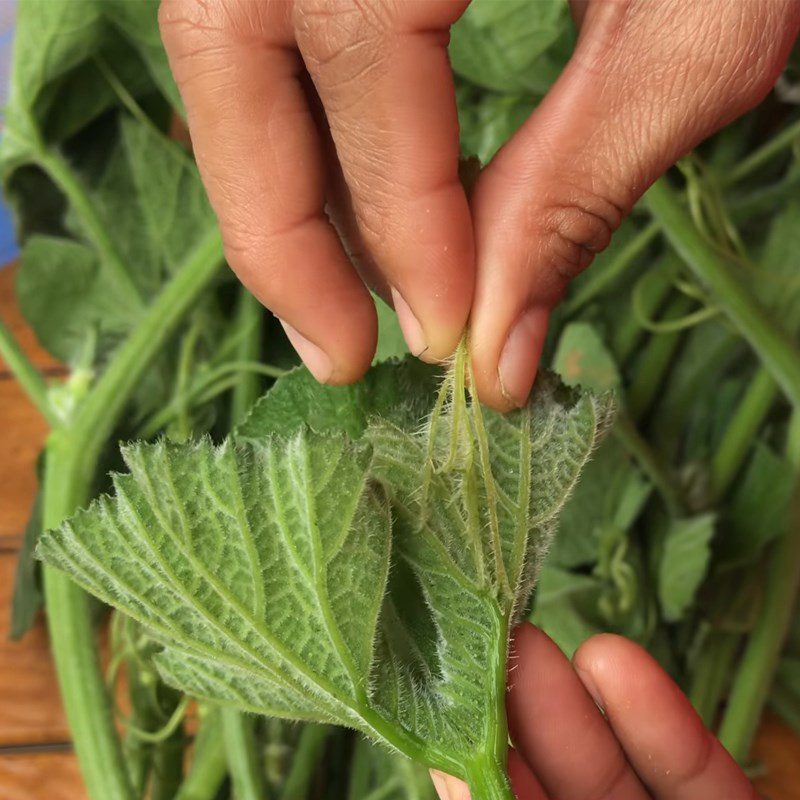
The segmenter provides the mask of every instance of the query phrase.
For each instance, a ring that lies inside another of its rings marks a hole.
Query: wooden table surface
[[[47,431],[45,422],[16,385],[5,364],[0,359],[0,800],[83,800],[86,796],[82,786],[49,655],[46,630],[42,621],[20,643],[8,640],[9,609],[17,553],[36,487],[34,465]],[[800,800],[800,741],[787,726],[771,715],[764,721],[754,753],[755,760],[762,763],[765,772],[756,783],[764,797],[773,800]],[[48,377],[57,378],[65,374],[64,369],[40,347],[18,312],[13,297],[13,267],[0,269],[0,316],[11,328],[33,361]]]

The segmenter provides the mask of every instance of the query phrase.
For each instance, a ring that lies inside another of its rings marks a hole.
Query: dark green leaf
[[[34,501],[25,530],[21,549],[18,554],[11,605],[10,636],[11,640],[19,640],[33,627],[43,599],[39,581],[39,567],[34,554],[42,529],[42,494],[39,490]]]

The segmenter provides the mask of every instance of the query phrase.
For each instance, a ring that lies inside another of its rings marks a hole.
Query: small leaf
[[[11,606],[11,616],[9,637],[13,640],[19,640],[34,626],[37,614],[42,605],[43,598],[39,582],[39,565],[35,559],[34,554],[42,529],[42,492],[39,490],[34,501],[24,533],[23,543],[18,555]]]
[[[707,572],[710,559],[710,543],[714,534],[715,518],[711,513],[700,516],[673,521],[666,534],[658,572],[658,594],[664,617],[669,621],[680,620],[694,601],[696,593]]]
[[[377,296],[374,298],[378,320],[378,338],[376,351],[373,363],[375,364],[395,358],[403,358],[408,352],[408,348],[398,321],[397,314]]]
[[[621,380],[614,358],[593,326],[584,322],[575,322],[567,325],[561,334],[553,360],[553,368],[568,385],[574,386],[578,385],[602,391],[616,390],[620,385]]]

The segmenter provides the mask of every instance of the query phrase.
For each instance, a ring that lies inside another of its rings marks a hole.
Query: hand
[[[241,279],[280,319],[304,362],[320,381],[342,384],[357,379],[370,364],[376,341],[376,316],[364,280],[393,302],[411,351],[430,361],[444,358],[454,350],[469,317],[475,382],[482,401],[501,409],[524,403],[533,382],[550,310],[560,299],[570,278],[588,265],[650,183],[698,142],[760,101],[774,83],[800,27],[800,5],[794,0],[594,0],[574,5],[582,29],[574,56],[543,102],[478,179],[471,212],[457,175],[458,135],[453,79],[447,58],[448,29],[468,6],[465,0],[164,0],[159,14],[163,39],[186,106],[197,160],[224,237],[228,261]]]
[[[509,773],[518,800],[685,800],[757,800],[758,795],[740,768],[704,725],[678,687],[646,651],[625,638],[608,634],[595,635],[578,649],[571,664],[547,635],[528,623],[517,629],[510,665],[507,704],[510,734],[515,746],[509,761]],[[434,780],[441,800],[469,800],[466,785],[451,777],[435,773]]]

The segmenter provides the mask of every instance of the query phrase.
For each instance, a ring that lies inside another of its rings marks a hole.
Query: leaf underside
[[[497,677],[504,676],[509,626],[523,611],[561,509],[609,418],[610,399],[565,389],[551,376],[540,377],[528,407],[504,416],[468,403],[451,372],[436,399],[432,371],[410,360],[376,368],[356,388],[320,388],[301,370],[284,377],[259,403],[232,439],[217,447],[208,439],[191,444],[133,444],[122,451],[130,473],[114,477],[115,492],[42,537],[39,556],[70,573],[85,588],[144,623],[163,645],[156,662],[166,681],[188,693],[280,717],[331,722],[353,727],[429,763],[454,770],[487,749],[497,722]]]

